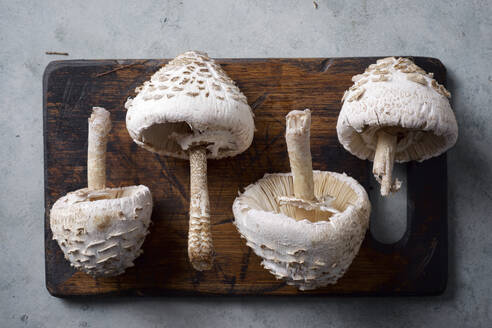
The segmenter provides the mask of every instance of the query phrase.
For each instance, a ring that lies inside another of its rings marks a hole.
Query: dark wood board
[[[45,173],[45,229],[46,285],[52,295],[62,297],[88,295],[188,295],[192,294],[221,295],[424,295],[443,293],[447,281],[447,168],[445,155],[424,162],[407,164],[408,188],[407,211],[407,231],[399,242],[389,245],[379,243],[368,233],[359,253],[346,274],[337,284],[313,291],[301,292],[277,279],[260,266],[260,259],[246,246],[233,225],[232,203],[239,190],[256,181],[268,172],[287,172],[289,167],[284,136],[285,116],[290,110],[310,108],[312,112],[311,142],[314,169],[348,173],[368,189],[371,162],[360,160],[343,149],[337,140],[336,123],[343,91],[352,85],[351,78],[378,58],[268,59],[223,59],[217,60],[246,95],[255,113],[256,132],[252,146],[244,153],[231,159],[210,160],[208,173],[214,241],[217,255],[213,270],[201,273],[193,270],[187,259],[187,242],[189,182],[189,165],[187,161],[159,156],[140,148],[132,141],[125,128],[125,100],[134,94],[134,89],[150,77],[166,60],[73,60],[51,62],[45,70],[43,86]],[[144,184],[151,189],[154,199],[151,231],[143,245],[144,253],[126,273],[117,277],[96,279],[72,269],[52,236],[49,226],[49,210],[54,202],[66,193],[86,186],[87,119],[93,106],[103,106],[111,112],[113,127],[108,145],[108,186]],[[414,57],[415,62],[427,71],[434,72],[438,82],[445,84],[446,73],[441,61],[432,58]]]

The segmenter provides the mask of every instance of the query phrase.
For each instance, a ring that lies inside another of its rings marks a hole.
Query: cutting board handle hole
[[[396,243],[402,239],[407,228],[407,175],[406,164],[395,164],[393,176],[402,181],[401,189],[397,192],[385,197],[380,196],[380,187],[372,174],[372,165],[370,165],[370,180],[369,195],[372,207],[370,221],[370,232],[373,238],[377,241],[384,244],[392,244]]]

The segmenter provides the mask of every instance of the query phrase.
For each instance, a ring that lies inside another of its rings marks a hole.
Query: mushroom
[[[142,185],[117,188],[109,188],[105,187],[106,179],[106,168],[105,164],[107,136],[111,128],[110,115],[104,108],[94,107],[92,115],[89,119],[88,154],[87,167],[88,187],[71,192],[57,200],[52,207],[50,214],[50,224],[53,235],[53,239],[57,241],[65,256],[75,268],[93,276],[114,276],[123,273],[125,269],[134,265],[133,261],[142,253],[141,246],[148,231],[152,209],[152,197],[149,189]]]
[[[409,59],[389,57],[380,60],[368,67],[363,74],[356,75],[352,79],[354,85],[347,90],[342,99],[343,105],[338,118],[337,128],[338,138],[344,148],[359,158],[374,161],[373,172],[376,179],[381,185],[381,195],[385,196],[398,190],[401,184],[400,180],[392,181],[393,162],[422,161],[441,154],[456,144],[458,133],[457,123],[449,102],[450,93],[433,78],[433,73],[427,73]]]
[[[125,105],[127,109],[126,124],[129,134],[136,143],[149,151],[178,158],[190,160],[190,190],[191,194],[188,242],[188,256],[193,267],[200,271],[207,270],[212,267],[214,255],[210,224],[209,197],[207,183],[207,158],[216,159],[234,156],[246,150],[252,142],[254,131],[253,113],[245,97],[235,84],[217,64],[204,53],[195,51],[189,51],[180,55],[156,72],[151,79],[136,89],[137,94],[134,99],[129,98]]]
[[[291,112],[287,115],[286,140],[292,173],[267,174],[257,182],[246,187],[245,191],[236,198],[233,204],[234,223],[242,237],[246,239],[246,243],[259,256],[263,258],[262,265],[279,279],[285,279],[287,284],[296,286],[299,290],[308,290],[336,283],[349,267],[359,250],[369,223],[370,205],[366,191],[356,180],[346,175],[332,172],[312,170],[312,162],[309,141],[311,115],[309,110]]]

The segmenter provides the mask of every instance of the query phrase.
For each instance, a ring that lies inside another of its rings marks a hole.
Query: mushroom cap
[[[141,246],[148,231],[152,209],[152,198],[150,190],[144,185],[119,188],[108,188],[100,190],[91,191],[86,188],[71,192],[57,200],[50,211],[50,224],[53,235],[53,239],[57,240],[58,244],[73,267],[93,276],[113,276],[123,273],[126,268],[133,266],[133,261],[142,253]]]
[[[399,134],[394,161],[403,162],[414,160],[421,161],[442,154],[456,143],[458,132],[457,122],[449,102],[450,93],[434,79],[432,73],[428,74],[409,59],[389,57],[378,60],[376,64],[370,65],[363,74],[356,75],[352,79],[355,83],[345,94],[342,100],[344,102],[338,118],[337,127],[338,138],[344,148],[359,158],[373,160],[377,143],[376,132],[382,128],[398,128]]]
[[[248,186],[244,192],[233,202],[234,223],[242,236],[257,255],[263,258],[262,265],[279,279],[285,279],[288,284],[296,286],[301,290],[313,289],[335,283],[346,271],[358,252],[369,224],[370,205],[366,191],[357,181],[345,174],[321,171],[313,171],[315,196],[319,199],[329,196],[334,198],[332,206],[340,211],[330,217],[328,221],[311,222],[307,220],[295,221],[293,207],[279,206],[276,200],[279,196],[294,196],[292,173],[267,174],[254,184]]]
[[[151,79],[136,89],[137,94],[135,98],[129,98],[125,105],[127,109],[126,124],[129,134],[137,144],[150,151],[179,158],[188,159],[187,149],[193,145],[206,144],[208,149],[207,158],[220,158],[234,156],[244,151],[251,145],[254,133],[253,113],[245,97],[223,69],[204,53],[193,51],[188,51],[178,56],[154,74]]]

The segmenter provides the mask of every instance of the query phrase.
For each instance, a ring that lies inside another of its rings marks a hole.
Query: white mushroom
[[[128,100],[125,106],[128,110],[126,118],[126,125],[130,135],[137,144],[148,150],[156,153],[190,160],[190,182],[191,186],[190,219],[188,242],[188,253],[191,263],[195,269],[200,271],[210,269],[213,263],[214,251],[210,228],[209,200],[207,182],[207,158],[213,159],[234,156],[246,150],[252,142],[254,131],[253,113],[245,97],[234,83],[220,67],[203,52],[189,51],[180,55],[156,72],[151,79],[138,88],[136,97]]]
[[[400,180],[392,181],[392,171],[394,162],[406,162],[412,160],[422,161],[441,154],[456,144],[458,133],[457,123],[449,102],[450,93],[434,79],[432,73],[428,74],[409,59],[389,57],[380,60],[368,67],[364,73],[353,77],[354,84],[347,92],[342,100],[344,102],[338,119],[337,130],[340,143],[350,152],[359,158],[374,161],[373,174],[381,186],[381,194],[385,196],[398,190],[401,184]]]
[[[142,252],[140,248],[148,231],[152,209],[152,197],[149,189],[143,185],[118,188],[106,188],[106,171],[105,160],[107,136],[111,128],[110,115],[104,108],[94,107],[89,122],[88,161],[88,188],[81,189],[67,194],[56,201],[53,206],[50,213],[50,224],[53,235],[53,239],[57,241],[65,256],[75,268],[93,276],[113,276],[123,273],[126,268],[133,266],[133,262]]]
[[[279,279],[285,279],[287,283],[303,290],[313,289],[335,283],[346,271],[358,252],[369,224],[370,205],[367,194],[362,186],[355,180],[345,174],[322,171],[312,171],[311,156],[309,146],[310,110],[290,112],[287,116],[286,138],[292,173],[267,174],[257,182],[245,188],[245,192],[235,199],[233,206],[236,227],[256,254],[263,258],[262,265]]]

